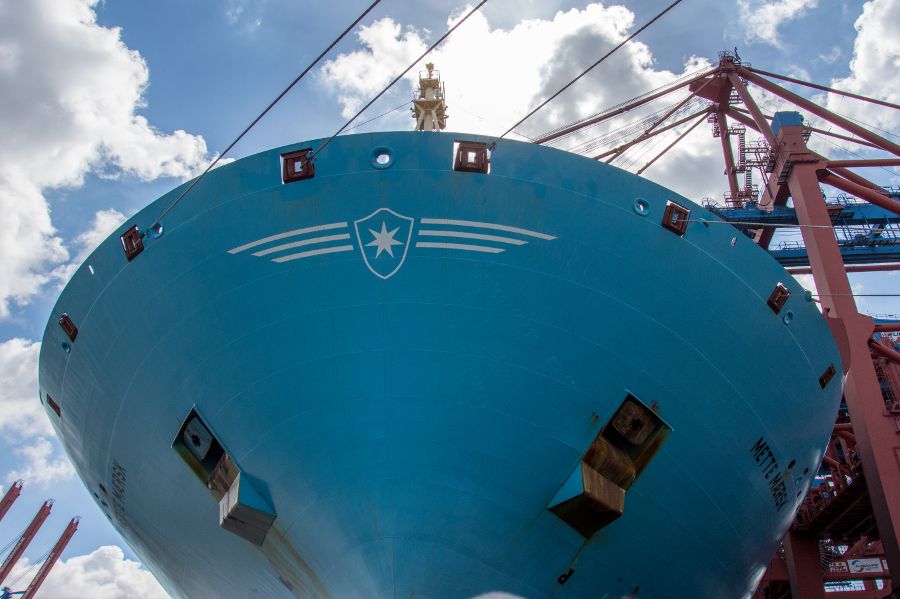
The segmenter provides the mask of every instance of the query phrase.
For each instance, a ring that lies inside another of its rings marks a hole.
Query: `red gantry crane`
[[[53,500],[47,500],[43,504],[31,522],[16,542],[12,550],[0,567],[0,585],[6,579],[44,522],[50,514],[53,504]]]
[[[37,573],[24,591],[14,591],[7,587],[0,588],[0,599],[10,599],[14,596],[20,596],[24,599],[33,599],[77,530],[80,518],[75,516],[69,523],[55,544],[43,560]],[[39,510],[25,530],[18,538],[9,554],[0,566],[0,585],[7,578],[50,514],[54,503],[52,499],[44,502]],[[0,502],[0,520],[21,493],[24,482],[20,480],[13,484]],[[22,578],[26,572],[18,578]]]
[[[32,599],[35,595],[64,550],[67,545],[76,532],[80,518],[76,517],[71,520],[46,559],[41,566],[38,572],[24,592],[21,599]]]
[[[900,110],[900,105],[757,69],[742,61],[736,52],[720,52],[718,64],[579,121],[537,137],[536,144],[568,142],[568,149],[609,163],[635,153],[632,148],[645,146],[631,161],[635,167],[645,161],[644,155],[663,139],[659,135],[669,132],[676,138],[635,172],[641,174],[705,121],[721,142],[727,185],[724,207],[709,202],[706,207],[755,241],[796,274],[812,273],[817,291],[809,300],[818,302],[840,348],[845,375],[844,400],[817,479],[825,480],[808,493],[755,595],[769,599],[807,599],[840,597],[866,598],[900,597],[900,350],[899,322],[877,322],[858,310],[847,272],[900,270],[900,189],[882,187],[856,172],[860,168],[900,166],[900,144],[783,87],[773,80],[869,103],[882,109]],[[828,158],[806,145],[811,135],[845,144],[854,143],[864,152],[879,151],[882,155],[849,160]],[[686,93],[679,101],[627,125],[609,128],[609,120],[639,108],[647,115],[651,102],[677,92]],[[770,246],[778,228],[798,228],[802,238],[794,254]],[[750,92],[750,85],[766,92],[768,104],[788,104],[814,120],[807,124],[799,112],[766,113]],[[847,194],[834,201],[826,198],[820,185],[827,185]],[[722,223],[694,216],[708,226]],[[758,135],[757,141],[747,141],[748,130]],[[753,175],[758,174],[760,185],[753,185]]]
[[[4,496],[2,500],[0,500],[0,522],[16,500],[20,495],[24,482],[21,480],[17,480],[9,489]]]

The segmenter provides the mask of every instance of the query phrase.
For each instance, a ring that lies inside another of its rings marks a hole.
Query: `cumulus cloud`
[[[593,3],[583,8],[557,12],[551,19],[527,18],[508,28],[493,25],[481,11],[470,18],[444,44],[425,59],[437,66],[447,87],[450,131],[498,135],[627,36],[634,29],[634,14],[624,6]],[[668,83],[685,74],[709,65],[704,60],[689,56],[681,73],[656,68],[651,50],[641,42],[630,42],[602,65],[516,130],[531,137]],[[344,116],[351,116],[359,106],[375,94],[427,46],[425,33],[387,17],[361,29],[358,35],[363,47],[326,62],[321,71],[324,80],[342,105]],[[647,174],[696,199],[721,188],[722,182],[713,169],[698,167],[716,154],[718,145],[707,133],[696,132]],[[413,69],[404,84],[410,97],[417,88],[418,71],[425,64]],[[448,18],[449,27],[466,12],[462,11]],[[584,135],[600,135],[608,129],[596,128]],[[394,120],[390,124],[406,128],[412,124]],[[571,145],[585,139],[581,136],[568,141]],[[710,177],[697,177],[698,172],[710,173]],[[634,169],[644,164],[635,159]]]
[[[801,17],[809,10],[817,6],[819,0],[781,0],[771,1],[749,0],[738,0],[740,19],[744,26],[745,41],[766,43],[778,47],[782,45],[779,36],[779,29],[782,24]]]
[[[3,476],[7,480],[23,479],[43,485],[73,477],[73,470],[68,460],[62,456],[57,443],[49,440],[52,430],[38,397],[37,367],[40,348],[40,343],[14,338],[0,344],[0,433],[11,443],[15,444],[14,454],[17,458],[17,466]]]
[[[38,389],[37,374],[40,343],[14,338],[0,344],[0,433],[9,438],[20,438],[24,436],[43,435],[51,434],[52,429],[38,399]]]
[[[356,113],[362,103],[363,97],[373,96],[395,77],[408,63],[423,52],[427,46],[418,33],[410,29],[404,31],[402,26],[390,18],[383,18],[367,26],[361,27],[357,35],[365,47],[364,49],[341,55],[323,65],[322,72],[327,83],[343,91],[338,97],[344,118],[350,118]]]
[[[864,4],[862,13],[855,23],[857,34],[849,67],[849,74],[845,77],[832,80],[831,87],[895,103],[900,103],[900,39],[896,37],[895,26],[900,20],[900,0],[872,0]],[[828,95],[826,102],[827,108],[889,131],[895,131],[900,125],[900,116],[895,110],[878,107],[868,103],[848,100],[841,101],[840,96]]]
[[[185,178],[196,172],[207,159],[205,140],[181,130],[166,134],[157,130],[138,112],[143,106],[143,94],[150,78],[143,57],[123,44],[119,29],[98,26],[94,9],[99,0],[34,0],[27,3],[0,3],[0,105],[0,125],[5,141],[0,147],[0,209],[5,216],[0,222],[0,317],[8,316],[11,304],[24,304],[54,277],[53,268],[69,259],[69,253],[53,224],[50,207],[43,194],[46,189],[81,185],[86,172],[93,171],[110,178],[124,173],[146,180],[167,176]]]
[[[107,209],[96,212],[90,227],[75,238],[72,244],[77,250],[75,257],[66,264],[57,269],[54,274],[55,278],[63,285],[68,281],[78,268],[97,247],[120,225],[125,221],[126,216],[115,209]]]
[[[100,210],[95,215],[91,227],[75,238],[75,245],[81,248],[75,261],[82,261],[104,240],[119,226],[125,221],[126,216],[120,212],[114,209]]]
[[[17,468],[10,471],[6,478],[10,480],[23,479],[35,484],[43,485],[69,479],[74,475],[74,470],[69,460],[61,455],[46,437],[34,437],[25,445],[14,450],[15,455],[21,460]]]
[[[138,562],[126,559],[121,548],[114,546],[101,546],[89,554],[72,557],[66,560],[60,560],[51,571],[37,596],[47,599],[82,599],[86,597],[93,599],[169,599],[168,595],[148,571],[142,569]],[[23,558],[16,566],[10,576],[10,580],[15,580],[34,564]],[[22,577],[23,582],[30,580],[30,573]]]

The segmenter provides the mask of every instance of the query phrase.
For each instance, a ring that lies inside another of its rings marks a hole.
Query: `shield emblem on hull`
[[[405,260],[411,239],[414,219],[399,214],[387,208],[381,208],[364,218],[354,221],[355,228],[360,250],[366,265],[371,272],[382,279],[387,279],[396,273],[400,268]]]

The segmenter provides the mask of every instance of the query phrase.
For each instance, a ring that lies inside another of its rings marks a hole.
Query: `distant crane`
[[[0,584],[5,580],[28,546],[50,513],[53,505],[53,500],[46,500],[26,529],[19,538],[12,550],[0,567]]]
[[[32,599],[46,578],[52,568],[77,530],[80,518],[76,517],[71,520],[35,576],[23,594],[22,599]]]
[[[46,555],[37,573],[24,591],[14,591],[7,587],[0,588],[0,599],[11,599],[16,596],[25,599],[33,599],[71,539],[77,530],[81,518],[73,517],[53,547]],[[47,500],[42,505],[31,522],[15,543],[12,550],[0,566],[0,585],[7,578],[15,565],[21,557],[51,512],[54,500]],[[4,516],[21,493],[24,483],[20,480],[14,483],[0,501],[0,520]]]
[[[0,520],[2,520],[5,515],[21,493],[22,488],[25,483],[21,480],[17,480],[9,489],[0,502]]]

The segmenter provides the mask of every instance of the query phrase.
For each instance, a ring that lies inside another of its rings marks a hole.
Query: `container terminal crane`
[[[51,513],[54,503],[52,499],[44,502],[31,521],[22,532],[14,537],[0,552],[5,557],[0,565],[0,585],[7,583],[15,586],[28,584],[23,591],[15,591],[9,586],[0,586],[0,599],[34,599],[48,576],[78,528],[80,517],[72,518],[56,542],[29,567],[9,581],[14,569]],[[0,502],[0,522],[21,495],[25,481],[17,480],[7,490]],[[32,576],[35,566],[37,570]],[[29,582],[28,575],[32,575]]]

